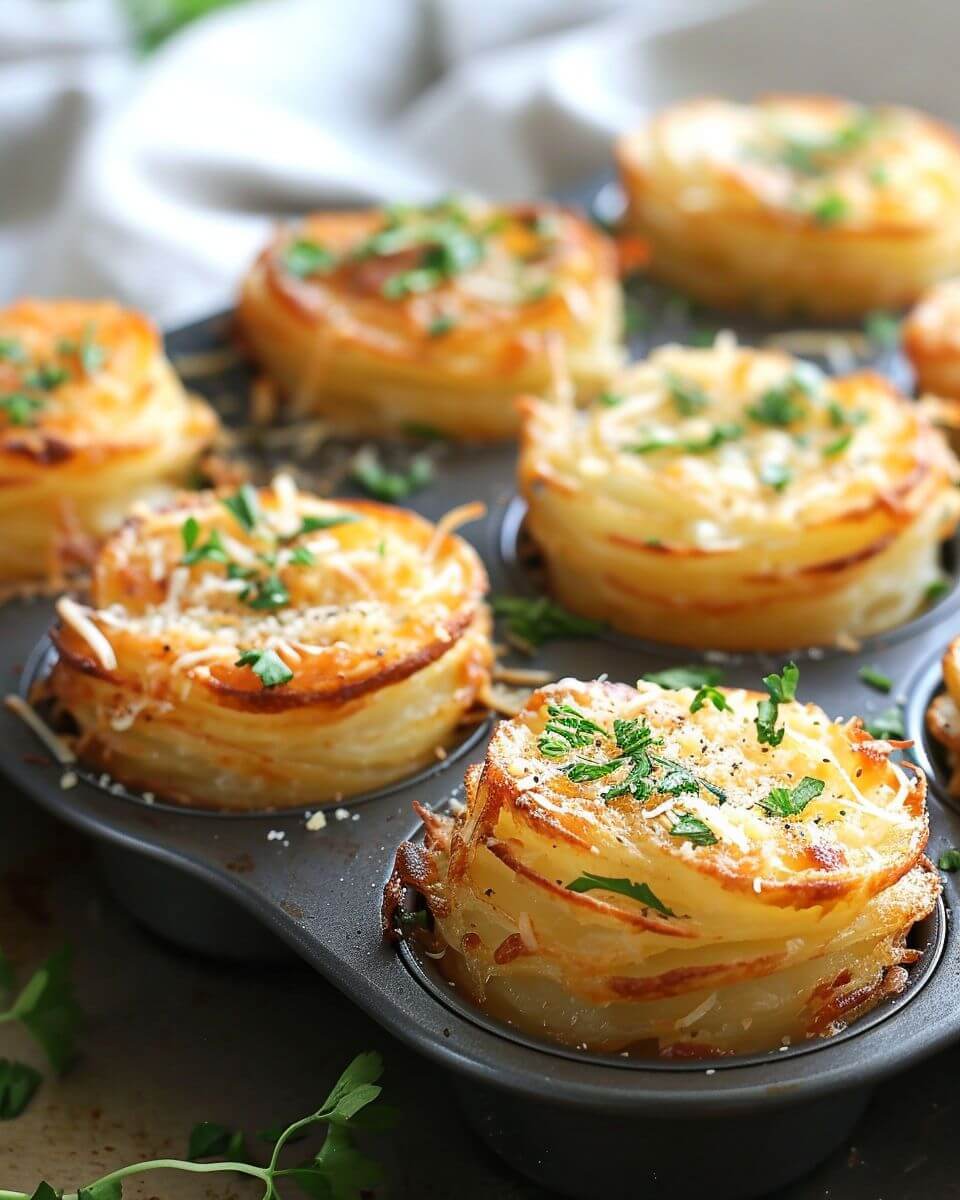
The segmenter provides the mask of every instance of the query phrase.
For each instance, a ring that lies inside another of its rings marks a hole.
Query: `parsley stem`
[[[267,1171],[272,1174],[277,1169],[281,1153],[286,1143],[302,1129],[317,1122],[328,1119],[321,1110],[302,1119],[286,1129],[276,1141]]]
[[[120,1168],[94,1181],[98,1187],[114,1181],[118,1181],[134,1175],[162,1169],[167,1169],[193,1173],[214,1173],[227,1171],[249,1175],[260,1179],[266,1184],[270,1185],[272,1174],[271,1168],[259,1167],[252,1164],[229,1162],[200,1163],[176,1159],[154,1159]],[[27,1194],[16,1192],[0,1192],[0,1200],[30,1200]],[[78,1200],[79,1192],[72,1192],[63,1194],[63,1200]]]

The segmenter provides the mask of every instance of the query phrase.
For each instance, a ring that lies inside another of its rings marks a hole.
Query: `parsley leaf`
[[[222,498],[221,502],[236,519],[246,533],[252,533],[258,522],[260,517],[259,499],[255,488],[250,483],[245,483],[234,495]]]
[[[900,342],[901,329],[899,319],[891,313],[880,311],[875,311],[867,314],[864,320],[864,331],[868,339],[876,346],[882,349],[891,350],[896,348]]]
[[[864,665],[858,671],[859,678],[864,682],[870,686],[881,692],[888,693],[892,690],[893,682],[889,677],[874,667]]]
[[[566,638],[595,636],[604,628],[601,622],[569,613],[544,596],[531,598],[506,595],[493,596],[492,605],[494,615],[506,618],[508,628],[515,636],[535,647],[551,640]]]
[[[13,1119],[20,1115],[27,1107],[41,1081],[41,1075],[35,1069],[24,1063],[0,1058],[0,1121]]]
[[[566,889],[580,894],[598,889],[612,892],[634,900],[646,907],[651,908],[665,916],[672,917],[677,915],[665,905],[645,883],[636,883],[626,878],[613,878],[600,876],[589,872],[585,872],[566,885]]]
[[[282,255],[283,266],[287,272],[301,279],[328,271],[335,265],[334,256],[327,248],[314,241],[307,239],[297,239],[286,247]]]
[[[948,580],[942,579],[938,579],[929,584],[925,590],[924,599],[927,604],[934,604],[948,594],[951,589],[951,584]]]
[[[418,455],[411,460],[405,472],[387,471],[374,450],[368,449],[356,455],[353,462],[352,478],[365,492],[382,501],[393,502],[406,498],[429,484],[435,475],[432,460],[424,455]]]
[[[603,407],[611,408],[616,407],[623,403],[625,397],[621,394],[607,390],[600,393],[596,398],[596,403]]]
[[[306,546],[297,546],[293,551],[290,558],[290,564],[298,566],[310,566],[315,564],[316,560],[314,555]]]
[[[671,668],[658,672],[643,674],[642,679],[656,684],[666,689],[677,690],[684,688],[700,688],[717,685],[722,681],[723,673],[718,667],[696,664],[691,664]]]
[[[786,464],[774,462],[767,462],[762,465],[759,473],[761,481],[778,492],[782,492],[791,481],[793,476],[792,469]]]
[[[718,840],[715,834],[706,823],[689,813],[676,811],[672,814],[676,819],[669,830],[670,836],[687,840],[697,846],[706,846],[716,844]]]
[[[743,436],[743,428],[739,423],[728,422],[713,426],[709,433],[702,438],[682,439],[671,433],[667,434],[650,435],[644,440],[627,447],[629,451],[639,454],[645,454],[667,449],[679,450],[691,454],[707,453],[731,441],[737,440]]]
[[[6,414],[11,424],[18,426],[31,425],[44,406],[43,400],[26,392],[14,392],[0,396],[0,410]]]
[[[809,210],[809,214],[815,223],[822,226],[829,226],[837,223],[845,218],[848,214],[849,204],[845,197],[838,193],[827,193],[815,201]]]
[[[848,449],[853,439],[853,432],[846,432],[838,438],[823,447],[823,456],[828,458],[838,456]]]
[[[938,866],[942,871],[949,872],[960,870],[960,849],[953,848],[949,848],[940,855],[938,859]]]
[[[773,427],[784,428],[804,418],[807,410],[802,398],[810,395],[810,389],[803,376],[793,371],[781,385],[767,389],[754,404],[747,408],[747,415],[755,422]]]
[[[440,337],[455,329],[458,323],[457,319],[452,314],[437,314],[430,322],[427,329],[428,335],[432,338]]]
[[[703,388],[693,380],[684,379],[672,372],[667,372],[665,378],[666,385],[671,399],[678,414],[682,416],[692,416],[702,411],[709,406],[709,398]]]
[[[184,554],[180,560],[183,565],[192,565],[202,561],[212,561],[226,564],[231,560],[223,544],[218,530],[212,529],[205,544],[197,545],[201,526],[194,517],[188,517],[181,527],[181,535],[184,547]]]
[[[722,711],[729,711],[730,707],[723,693],[713,685],[703,685],[698,690],[690,705],[690,713],[696,713],[708,702],[712,704],[715,709]]]
[[[308,515],[304,517],[298,530],[288,540],[292,540],[305,534],[330,529],[345,524],[356,523],[360,518],[352,514],[345,513],[326,516]]]
[[[192,1161],[208,1158],[228,1156],[238,1160],[245,1160],[249,1157],[245,1145],[243,1133],[214,1122],[204,1121],[196,1125],[190,1133],[187,1157]]]
[[[0,337],[0,360],[21,366],[27,362],[27,354],[22,342],[16,337]]]
[[[864,727],[871,736],[878,740],[903,740],[906,736],[902,710],[900,706],[895,704],[888,707],[864,722]]]
[[[293,673],[275,651],[251,649],[242,653],[240,657],[236,662],[235,666],[249,666],[261,681],[264,688],[270,688],[288,683],[293,677]]]
[[[794,700],[799,679],[799,668],[793,663],[788,663],[782,670],[782,674],[772,674],[764,677],[763,682],[769,694],[769,698],[759,701],[756,722],[758,742],[776,746],[780,745],[784,736],[784,728],[776,728],[779,704]]]
[[[759,800],[758,804],[770,815],[785,817],[797,815],[803,811],[808,804],[822,793],[825,785],[823,781],[806,775],[794,788],[779,787],[772,789],[768,796]]]
[[[22,989],[8,1013],[0,1014],[0,1019],[19,1020],[43,1049],[52,1067],[59,1073],[69,1066],[75,1055],[74,1041],[80,1018],[80,1011],[75,999],[70,974],[70,952],[66,946],[52,954],[44,965],[37,970]]]

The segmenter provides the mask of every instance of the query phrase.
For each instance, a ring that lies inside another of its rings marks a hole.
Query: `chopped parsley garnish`
[[[811,385],[802,373],[794,370],[781,385],[770,388],[763,392],[757,401],[747,409],[747,415],[755,422],[773,427],[785,428],[806,417],[807,408],[803,400],[811,394]]]
[[[722,681],[723,673],[718,667],[705,665],[692,664],[674,667],[658,672],[643,674],[642,680],[654,683],[664,688],[674,690],[685,688],[700,688],[717,685]]]
[[[651,908],[667,917],[673,917],[677,915],[665,905],[646,884],[634,882],[626,878],[609,878],[585,872],[566,885],[567,889],[577,893],[583,893],[598,889],[615,893],[636,901],[645,907]]]
[[[627,337],[635,336],[649,329],[651,321],[650,314],[640,301],[629,295],[624,298],[624,331]]]
[[[687,840],[697,846],[706,846],[716,844],[718,840],[715,834],[707,824],[692,814],[677,811],[670,815],[676,818],[669,831],[670,836]]]
[[[816,176],[828,170],[843,156],[862,147],[875,130],[877,121],[876,114],[867,109],[862,109],[854,117],[831,134],[823,137],[814,137],[784,134],[780,137],[776,156],[782,164],[799,175]]]
[[[701,412],[710,405],[709,398],[703,388],[697,382],[680,377],[672,372],[667,372],[665,379],[666,386],[677,413],[682,416],[692,416]]]
[[[678,438],[673,434],[651,435],[647,439],[626,448],[634,453],[644,454],[666,449],[671,449],[693,454],[707,453],[728,442],[739,439],[743,434],[743,427],[737,423],[730,422],[714,426],[709,433],[702,438],[684,439]]]
[[[692,347],[703,348],[709,348],[713,346],[717,336],[718,330],[713,328],[704,327],[695,329],[689,332],[685,339],[686,343]]]
[[[357,249],[354,257],[388,256],[412,249],[419,249],[419,260],[416,266],[390,276],[382,286],[382,294],[389,299],[401,299],[409,295],[434,290],[450,279],[476,266],[485,258],[487,231],[472,233],[467,224],[468,215],[462,206],[447,205],[423,210],[409,209],[395,212],[384,229],[376,233]],[[425,220],[424,213],[432,214]]]
[[[545,757],[555,759],[563,756],[573,750],[590,744],[596,736],[607,737],[605,730],[587,718],[571,705],[548,705],[549,720],[538,740],[538,748]]]
[[[809,210],[809,214],[815,223],[822,226],[830,226],[839,222],[845,218],[848,212],[849,204],[845,197],[837,193],[827,193],[815,201]]]
[[[596,403],[603,407],[613,408],[620,405],[624,400],[624,395],[607,390],[599,394],[596,398]]]
[[[900,320],[892,314],[881,311],[876,311],[868,314],[864,320],[864,331],[868,339],[877,347],[887,350],[895,349],[900,344]]]
[[[763,678],[763,682],[770,696],[758,702],[758,710],[755,720],[758,742],[775,746],[781,745],[785,731],[783,727],[777,728],[779,705],[796,699],[796,691],[799,679],[799,668],[792,662],[782,668],[782,674],[771,674]]]
[[[221,502],[236,519],[247,533],[253,532],[260,518],[259,500],[255,488],[248,483],[243,485],[234,495],[222,498]]]
[[[628,795],[641,803],[654,794],[675,795],[687,792],[696,794],[702,786],[724,804],[726,792],[696,775],[683,765],[653,752],[663,742],[655,737],[644,718],[616,719],[613,723],[613,739],[619,752],[608,760],[600,762],[577,761],[564,768],[564,773],[573,782],[587,782],[606,777],[621,767],[629,768],[623,780],[601,795],[606,802]],[[544,757],[555,759],[594,743],[597,736],[610,741],[612,735],[570,706],[548,706],[551,719],[537,743]],[[664,769],[656,778],[653,773],[655,765]]]
[[[865,411],[844,409],[836,400],[831,400],[826,407],[830,423],[835,428],[840,429],[860,426],[868,420],[868,415]]]
[[[290,602],[290,594],[283,581],[274,571],[265,576],[254,578],[240,594],[240,600],[254,610],[271,610],[282,607]]]
[[[431,459],[422,454],[411,459],[405,472],[393,471],[386,469],[373,449],[368,449],[355,455],[352,471],[352,479],[370,495],[382,501],[393,502],[404,499],[429,484],[433,480],[434,470]]]
[[[859,668],[858,675],[861,680],[870,686],[881,692],[888,693],[892,690],[893,682],[888,676],[884,674],[877,668],[869,666],[863,666]]]
[[[85,375],[90,376],[96,373],[103,365],[106,359],[106,351],[95,339],[95,326],[92,322],[85,326],[80,342],[73,339],[62,339],[58,344],[58,352],[63,355],[75,355],[79,360]]]
[[[295,538],[309,533],[326,530],[345,524],[354,523],[360,519],[354,514],[345,513],[325,516],[309,515],[303,517],[299,528],[293,536]]]
[[[31,425],[44,406],[43,399],[22,391],[0,395],[0,410],[6,414],[11,424],[18,426],[24,426]]]
[[[810,802],[820,796],[825,786],[823,781],[806,775],[794,788],[781,787],[773,788],[767,797],[760,799],[757,803],[771,816],[789,817],[800,814]]]
[[[925,602],[928,604],[934,604],[948,594],[951,589],[951,583],[945,579],[938,579],[929,584],[924,593]]]
[[[252,649],[242,653],[234,665],[249,667],[260,680],[263,688],[271,688],[288,683],[293,677],[293,673],[273,649],[262,650]]]
[[[21,366],[27,362],[27,354],[22,342],[18,338],[10,337],[0,337],[0,360]]]
[[[192,516],[186,519],[181,527],[181,534],[184,550],[181,563],[188,566],[203,561],[211,561],[227,563],[231,560],[223,544],[218,530],[212,529],[206,542],[198,545],[200,530],[199,522]]]
[[[429,324],[427,330],[429,336],[434,338],[442,336],[453,330],[458,324],[457,320],[452,314],[439,314],[432,319]]]
[[[778,492],[782,492],[792,480],[793,476],[791,468],[787,464],[774,462],[767,462],[762,465],[759,473],[761,481]]]
[[[723,693],[716,687],[712,685],[703,685],[699,689],[691,702],[689,712],[696,713],[709,702],[716,709],[720,711],[730,711],[730,707]]]
[[[838,456],[846,451],[849,447],[853,439],[853,433],[849,431],[824,446],[822,452],[824,457],[830,458]]]
[[[937,865],[941,871],[948,872],[952,872],[960,870],[960,849],[954,848],[950,848],[940,854]]]
[[[903,740],[905,736],[905,729],[902,708],[898,705],[892,705],[864,721],[864,727],[873,738],[880,740]]]
[[[290,564],[298,566],[310,566],[314,565],[316,560],[314,555],[306,546],[298,546],[293,551],[290,558]]]
[[[334,256],[327,248],[318,243],[308,239],[297,239],[284,250],[282,257],[284,268],[291,274],[299,278],[304,278],[331,270],[335,263]]]
[[[534,598],[506,595],[493,596],[492,605],[494,615],[506,618],[508,628],[512,634],[533,646],[538,647],[548,641],[566,638],[596,636],[604,626],[598,621],[577,616],[568,612],[543,596]]]
[[[44,391],[52,391],[65,382],[69,375],[67,369],[55,364],[45,364],[28,370],[22,376],[23,387],[30,389]]]

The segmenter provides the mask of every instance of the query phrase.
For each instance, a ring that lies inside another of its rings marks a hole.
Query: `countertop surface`
[[[365,1149],[382,1163],[389,1184],[381,1193],[394,1199],[546,1200],[547,1193],[511,1174],[479,1143],[462,1123],[443,1074],[391,1039],[310,970],[297,964],[242,966],[199,958],[162,942],[139,927],[103,886],[92,846],[7,790],[0,794],[0,945],[23,976],[64,940],[74,948],[77,991],[86,1016],[77,1064],[59,1081],[48,1075],[25,1115],[0,1125],[0,1188],[32,1190],[42,1177],[55,1186],[74,1188],[120,1165],[156,1155],[184,1155],[191,1126],[204,1119],[252,1132],[305,1114],[316,1106],[350,1057],[374,1047],[384,1055],[386,1098],[403,1113],[395,1131],[367,1137]],[[918,1200],[960,1198],[957,1122],[960,1115],[960,1046],[880,1088],[852,1139],[814,1173],[776,1195],[776,1200]],[[235,1176],[189,1176],[155,1173],[124,1184],[129,1200],[240,1200],[258,1195],[258,1187]],[[9,1025],[0,1027],[0,1057],[19,1057],[41,1066],[35,1048]],[[635,1196],[642,1198],[643,1164],[638,1162]]]

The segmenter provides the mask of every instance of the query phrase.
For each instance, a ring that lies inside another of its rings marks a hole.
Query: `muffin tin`
[[[81,771],[76,786],[62,787],[63,770],[12,712],[0,714],[0,761],[8,778],[53,813],[96,838],[113,892],[146,926],[197,951],[247,959],[271,958],[291,947],[390,1032],[448,1068],[457,1085],[465,1113],[482,1138],[520,1171],[556,1194],[587,1198],[640,1194],[652,1198],[757,1197],[801,1175],[846,1138],[875,1083],[960,1037],[958,932],[950,916],[957,900],[954,877],[946,875],[943,903],[913,934],[924,955],[911,969],[908,988],[832,1039],[814,1040],[769,1054],[693,1061],[654,1061],[580,1052],[529,1037],[479,1012],[409,946],[390,947],[379,940],[379,902],[399,841],[420,835],[411,801],[442,809],[461,794],[464,768],[482,757],[491,723],[474,728],[440,763],[397,785],[327,810],[325,829],[309,831],[304,811],[245,815],[210,814],[153,803]],[[933,608],[897,630],[867,640],[855,655],[833,648],[780,655],[708,655],[605,633],[595,638],[550,643],[530,663],[563,675],[634,680],[643,673],[706,658],[724,668],[724,683],[757,687],[761,676],[793,656],[801,669],[800,693],[835,716],[874,713],[900,698],[917,759],[930,775],[931,858],[960,841],[960,818],[945,795],[942,768],[922,729],[926,704],[940,684],[939,658],[960,624],[960,589],[954,549],[948,547],[950,590]],[[515,447],[384,446],[385,457],[427,452],[436,458],[436,480],[408,503],[433,520],[463,500],[484,499],[487,518],[462,530],[486,562],[493,592],[535,593],[537,580],[519,552],[524,510],[514,488]],[[22,696],[50,666],[50,601],[13,602],[0,609],[0,667]],[[246,366],[187,379],[231,421],[242,413],[250,377]],[[173,358],[219,349],[231,336],[228,313],[171,333],[167,347]],[[317,472],[346,492],[350,444],[332,441],[296,465],[306,486]],[[633,350],[682,335],[688,315],[670,297],[645,290],[656,320]],[[882,696],[857,678],[860,665],[874,666],[896,681],[891,696]],[[738,328],[747,342],[766,331],[715,318],[713,326]],[[285,455],[244,449],[265,471]],[[903,383],[903,363],[888,355],[880,365]]]

